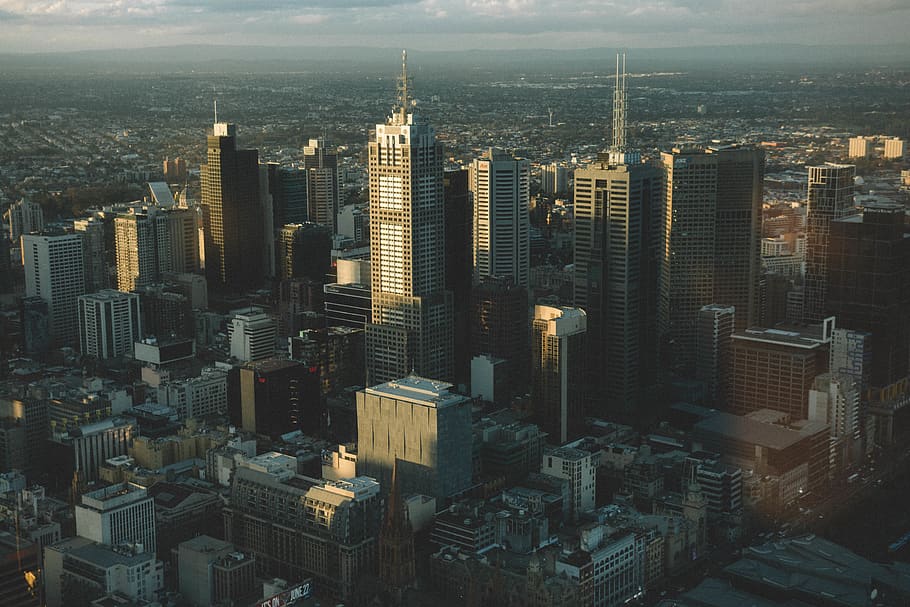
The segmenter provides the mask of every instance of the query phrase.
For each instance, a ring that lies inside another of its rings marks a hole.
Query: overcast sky
[[[418,49],[523,48],[652,47],[782,43],[825,44],[906,44],[910,27],[910,0],[365,0],[41,0],[0,0],[0,52],[25,52],[204,44],[287,46],[294,45],[405,47]]]

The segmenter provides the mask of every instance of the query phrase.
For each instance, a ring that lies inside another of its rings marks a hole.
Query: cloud
[[[47,50],[53,39],[53,50],[85,48],[100,43],[112,48],[141,45],[143,32],[156,31],[155,45],[186,43],[184,33],[189,23],[198,43],[297,44],[304,36],[309,44],[334,44],[407,46],[419,40],[427,48],[462,48],[469,44],[484,48],[611,46],[624,45],[664,46],[727,43],[860,43],[872,40],[883,44],[904,42],[906,25],[910,20],[910,4],[905,0],[661,0],[119,0],[0,0],[0,50]]]

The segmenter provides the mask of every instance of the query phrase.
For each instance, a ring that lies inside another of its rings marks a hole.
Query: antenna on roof
[[[612,127],[613,126],[611,151],[621,152],[625,151],[626,145],[626,68],[625,64],[626,58],[625,53],[617,53],[616,58],[616,67],[615,84],[613,100]]]
[[[408,88],[409,79],[407,73],[407,55],[406,50],[402,50],[402,69],[401,76],[398,77],[398,94],[399,108],[398,108],[400,124],[407,124],[407,116],[408,110],[411,104],[410,94]]]
[[[217,103],[217,99],[215,99],[214,102],[214,123],[218,123]]]

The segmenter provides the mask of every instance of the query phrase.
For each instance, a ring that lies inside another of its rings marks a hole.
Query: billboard
[[[268,598],[258,601],[254,607],[292,607],[296,602],[310,597],[312,593],[312,584],[310,580],[307,580],[289,588],[280,593]]]

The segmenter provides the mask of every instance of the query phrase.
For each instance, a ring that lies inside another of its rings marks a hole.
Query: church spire
[[[416,573],[413,530],[409,519],[407,510],[401,498],[398,482],[398,460],[396,456],[393,466],[391,482],[388,498],[386,514],[379,538],[379,553],[380,579],[388,591],[399,600],[403,592],[414,585]]]

